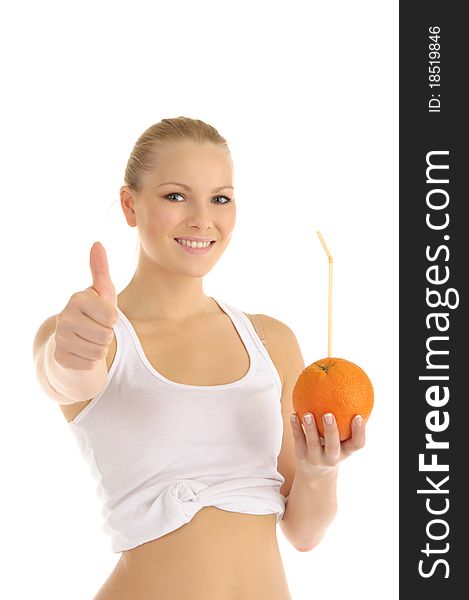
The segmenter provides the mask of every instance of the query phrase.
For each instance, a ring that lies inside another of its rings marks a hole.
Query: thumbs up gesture
[[[106,252],[100,241],[92,245],[90,252],[90,265],[93,284],[84,290],[74,293],[70,298],[66,306],[57,316],[55,336],[55,349],[53,357],[62,367],[74,370],[94,370],[98,363],[105,361],[109,346],[114,339],[113,327],[118,317],[116,291],[110,276]]]

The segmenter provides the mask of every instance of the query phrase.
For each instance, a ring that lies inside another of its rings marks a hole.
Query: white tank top
[[[239,380],[222,385],[198,386],[173,382],[158,372],[147,359],[133,326],[119,308],[114,330],[116,338],[116,353],[103,390],[68,424],[97,483],[97,494],[102,503],[103,531],[110,536],[112,552],[121,552],[165,535],[189,522],[202,507],[215,506],[227,511],[260,515],[276,513],[276,523],[282,519],[285,511],[285,497],[279,492],[285,478],[276,469],[282,441],[281,380],[275,366],[248,317],[240,310],[212,298],[231,319],[249,354],[250,364],[248,372]]]

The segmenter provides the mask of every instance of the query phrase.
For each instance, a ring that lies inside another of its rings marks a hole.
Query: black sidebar
[[[462,13],[466,3],[425,1],[421,2],[400,2],[399,100],[400,104],[400,190],[399,213],[400,323],[399,336],[400,358],[400,450],[399,454],[400,476],[400,595],[401,599],[446,600],[468,598],[469,565],[467,545],[469,457],[469,391],[466,379],[469,375],[469,316],[468,312],[469,244],[469,197],[466,180],[469,172],[468,133],[468,63],[469,25]]]

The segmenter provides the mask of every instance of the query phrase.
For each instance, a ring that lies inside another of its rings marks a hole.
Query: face
[[[236,210],[233,187],[233,169],[230,156],[225,150],[211,143],[198,144],[191,142],[178,142],[158,148],[157,165],[154,171],[145,174],[141,191],[136,193],[125,185],[121,189],[121,202],[128,225],[138,227],[142,256],[173,271],[182,272],[193,277],[201,277],[215,265],[230,241],[236,218]],[[186,236],[208,238],[216,241],[206,250],[191,252],[174,239]]]

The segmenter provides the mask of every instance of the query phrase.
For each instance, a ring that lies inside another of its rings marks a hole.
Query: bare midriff
[[[231,512],[212,507],[203,507],[190,522],[164,536],[123,552],[114,569],[93,600],[230,600],[291,600],[276,536],[276,514],[254,515]]]

